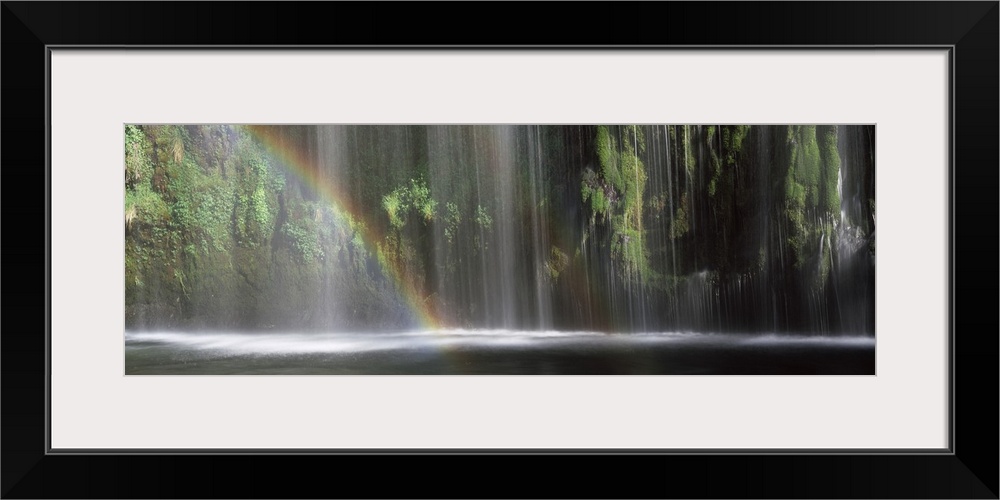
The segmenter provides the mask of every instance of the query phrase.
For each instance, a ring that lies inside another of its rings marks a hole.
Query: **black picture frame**
[[[450,3],[190,3],[2,2],[3,132],[2,164],[7,178],[5,258],[11,269],[27,271],[27,278],[17,278],[5,293],[6,331],[2,338],[2,497],[7,498],[172,497],[491,497],[890,498],[998,498],[997,315],[992,308],[998,289],[990,277],[997,276],[998,98],[998,26],[1000,3],[990,2],[752,2],[563,4],[544,10],[536,4]],[[854,453],[684,454],[480,452],[476,453],[385,453],[343,454],[171,453],[51,454],[47,442],[49,285],[47,47],[171,46],[413,46],[478,46],[728,47],[949,47],[952,73],[951,278],[951,446],[948,453]]]

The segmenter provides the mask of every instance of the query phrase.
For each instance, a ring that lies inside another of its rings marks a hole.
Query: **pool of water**
[[[125,332],[125,375],[225,375],[229,374],[298,375],[681,375],[875,374],[875,338],[864,336],[842,336],[836,337],[750,334],[656,333],[609,334],[592,332],[488,330],[425,330],[404,332],[359,333],[231,332]]]

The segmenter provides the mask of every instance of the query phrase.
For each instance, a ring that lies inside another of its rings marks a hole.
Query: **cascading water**
[[[727,340],[774,334],[790,341],[808,336],[874,337],[874,126],[751,126],[702,124],[625,126],[353,125],[244,127],[138,127],[137,149],[149,157],[127,158],[127,165],[151,165],[149,174],[136,171],[126,189],[138,201],[126,206],[127,329],[134,332],[167,327],[307,332],[384,333],[423,330],[450,340],[425,344],[458,349],[471,337],[462,332],[597,332],[639,336],[675,332],[734,335]],[[133,343],[142,338],[199,347],[194,341],[132,335]],[[350,341],[316,347],[326,353],[354,344]],[[702,345],[670,341],[656,347]],[[404,343],[394,336],[392,352]],[[670,372],[660,365],[651,372]]]

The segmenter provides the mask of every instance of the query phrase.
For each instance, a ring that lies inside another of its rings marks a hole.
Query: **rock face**
[[[128,126],[126,130],[125,286],[126,327],[132,329],[188,327],[259,329],[403,329],[429,325],[495,328],[625,331],[672,330],[874,334],[874,132],[868,126],[601,126],[196,126]]]

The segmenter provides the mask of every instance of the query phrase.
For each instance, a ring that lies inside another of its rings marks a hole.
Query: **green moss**
[[[307,261],[315,260],[323,256],[324,253],[317,237],[317,232],[312,219],[306,218],[288,220],[282,227],[282,231],[291,243],[292,247],[296,250],[301,257]]]
[[[406,207],[403,200],[404,192],[398,189],[384,196],[382,200],[382,205],[388,216],[390,224],[395,229],[400,229],[405,225],[405,221],[402,216],[406,211]]]
[[[125,202],[125,213],[126,227],[130,227],[136,224],[158,225],[169,221],[170,217],[169,207],[158,193],[154,192],[148,183],[141,183],[133,189],[126,189]]]
[[[131,187],[143,183],[149,183],[153,173],[153,162],[151,156],[151,145],[142,128],[134,125],[126,125],[125,130],[125,177],[126,187]]]
[[[684,140],[684,156],[685,160],[684,162],[688,175],[693,175],[696,167],[696,161],[694,152],[695,148],[693,142],[694,141],[693,134],[690,133],[690,126],[684,124],[683,128]]]
[[[712,171],[712,176],[708,186],[708,193],[710,197],[714,198],[716,194],[718,184],[722,175],[722,167],[721,162],[714,148],[710,150],[710,159]]]
[[[558,281],[559,275],[569,266],[569,256],[558,247],[553,245],[550,249],[550,254],[544,265],[546,271],[550,280],[554,282]]]
[[[437,201],[432,198],[428,187],[422,178],[419,180],[411,180],[410,191],[409,190],[410,202],[412,206],[425,222],[430,222],[434,219],[436,211]]]
[[[445,237],[449,243],[453,243],[458,233],[462,218],[457,204],[450,201],[446,203],[445,226]]]
[[[401,230],[406,225],[408,213],[413,210],[425,224],[433,221],[436,216],[437,201],[431,197],[430,190],[422,177],[418,179],[411,179],[409,185],[399,186],[389,194],[382,196],[382,206],[389,219],[390,226],[397,230]]]
[[[603,179],[612,184],[613,186],[620,182],[620,177],[618,174],[618,159],[615,142],[611,137],[609,129],[605,126],[598,127],[596,142],[596,148]]]
[[[671,239],[678,239],[684,236],[689,231],[688,212],[688,198],[687,193],[683,193],[676,209],[676,212],[671,220],[670,233]]]
[[[480,205],[476,208],[475,221],[483,230],[487,230],[491,229],[493,221],[491,217],[485,208]]]
[[[734,166],[737,162],[739,155],[742,153],[744,140],[749,134],[751,127],[747,125],[739,125],[735,126],[726,126],[722,128],[722,144],[725,163],[726,166]]]
[[[585,170],[581,184],[581,194],[585,202],[589,202],[592,222],[599,218],[608,225],[613,236],[611,243],[612,256],[622,263],[621,269],[627,273],[644,272],[648,267],[648,258],[643,239],[643,200],[647,178],[645,166],[638,155],[645,149],[645,139],[640,127],[632,125],[622,127],[618,130],[620,141],[616,140],[610,127],[602,126],[597,128],[596,147],[601,173]]]
[[[840,205],[840,199],[838,189],[840,164],[841,162],[838,151],[837,126],[829,126],[817,130],[822,164],[821,183],[821,207],[830,215],[839,213]]]

